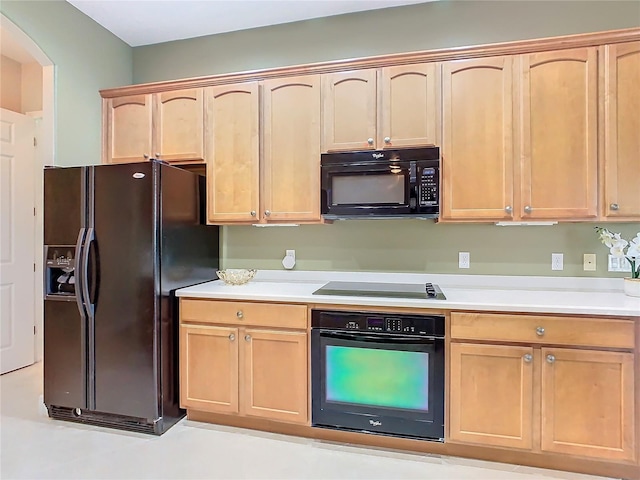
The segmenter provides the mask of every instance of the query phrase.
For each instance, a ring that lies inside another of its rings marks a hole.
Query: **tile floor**
[[[566,479],[595,480],[604,478],[534,468],[448,457],[420,455],[334,444],[299,438],[212,425],[183,420],[160,437],[52,420],[48,418],[42,400],[42,363],[0,376],[0,476],[1,480],[20,479],[329,479],[362,479],[533,480]]]

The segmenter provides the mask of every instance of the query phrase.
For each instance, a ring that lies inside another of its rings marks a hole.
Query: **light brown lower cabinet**
[[[308,420],[308,394],[307,331],[280,330],[239,326],[198,325],[180,324],[180,398],[182,407],[207,412],[246,415],[288,422],[306,424]]]
[[[495,345],[451,342],[450,351],[450,410],[449,437],[450,441],[505,447],[602,459],[635,461],[635,434],[633,366],[634,354],[629,352],[505,345]]]

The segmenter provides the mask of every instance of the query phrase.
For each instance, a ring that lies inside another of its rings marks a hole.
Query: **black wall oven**
[[[393,315],[384,313],[313,310],[312,315],[311,347],[312,351],[312,426],[440,441],[444,441],[444,317],[437,315]]]
[[[439,214],[440,181],[439,176],[440,160],[438,147],[425,147],[393,150],[331,153],[321,155],[321,213],[327,219],[392,217],[397,218],[437,218]]]

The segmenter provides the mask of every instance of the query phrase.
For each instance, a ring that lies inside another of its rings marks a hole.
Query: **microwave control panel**
[[[419,202],[421,206],[437,205],[439,196],[438,187],[438,169],[434,167],[423,167],[420,178],[420,185]]]

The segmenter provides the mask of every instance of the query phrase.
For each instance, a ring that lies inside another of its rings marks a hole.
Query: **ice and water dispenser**
[[[56,296],[75,297],[75,246],[45,246],[45,283],[44,287],[46,296]]]

